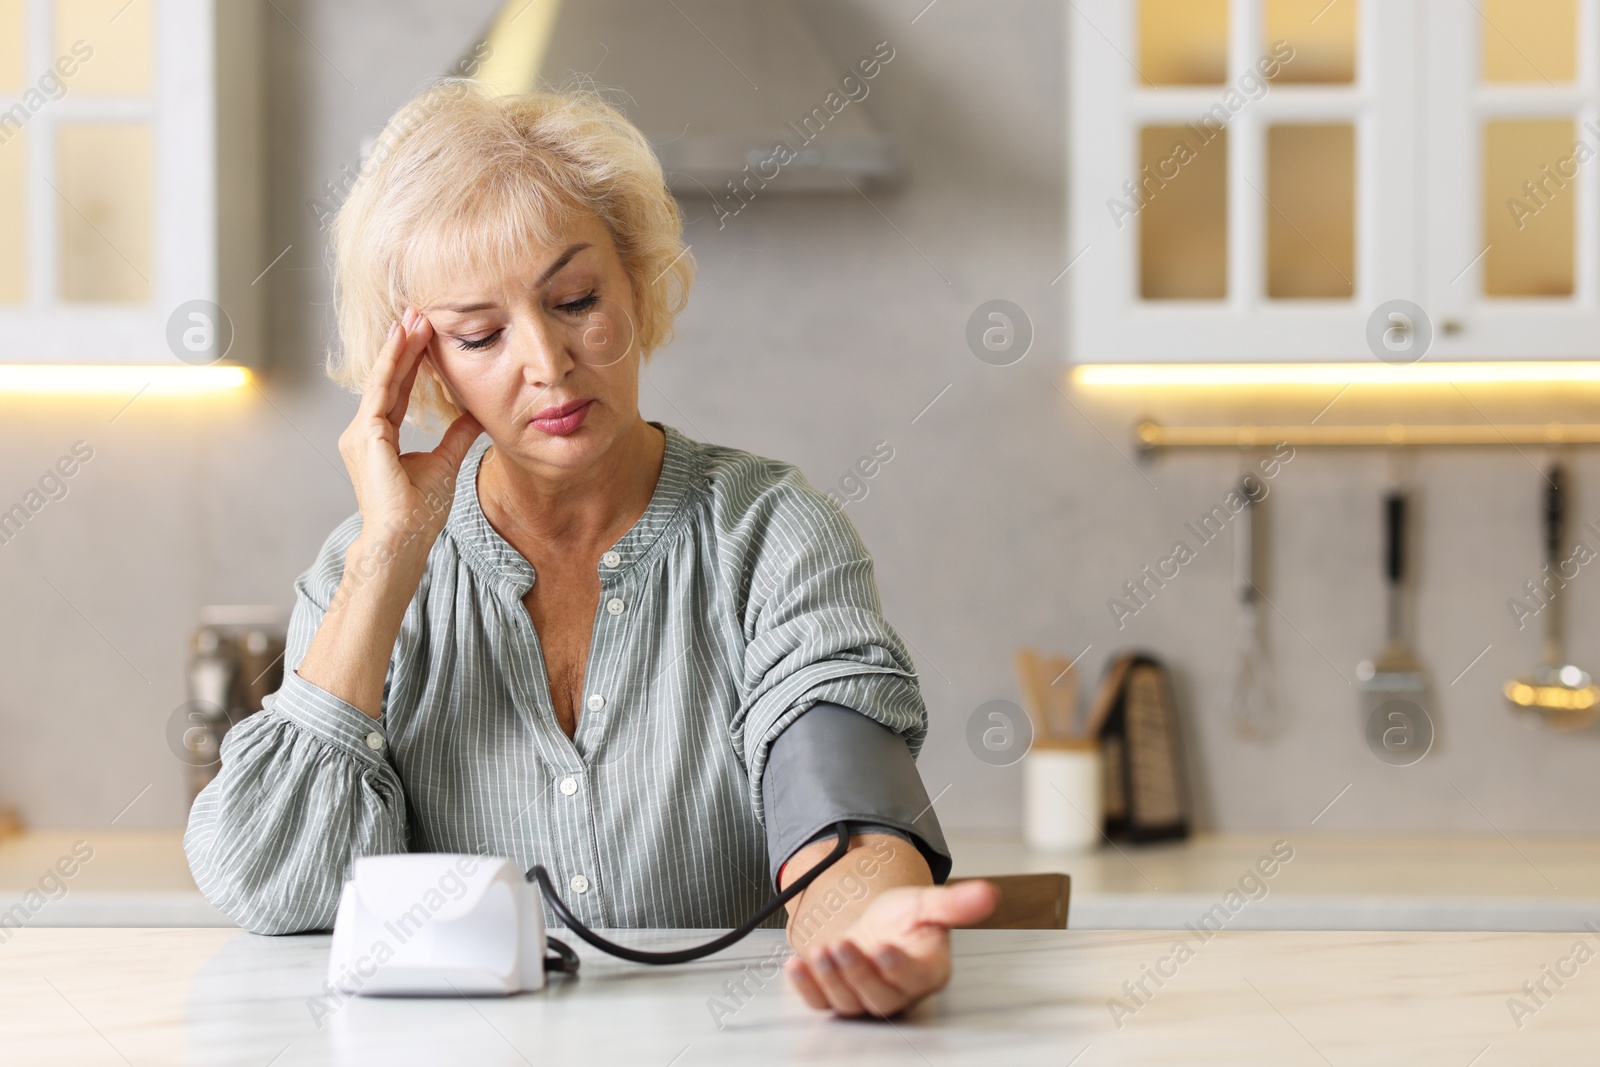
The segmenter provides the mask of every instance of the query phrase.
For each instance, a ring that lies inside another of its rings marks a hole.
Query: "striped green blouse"
[[[521,599],[536,578],[533,566],[490,526],[477,497],[476,474],[490,439],[481,437],[464,460],[450,514],[407,611],[389,666],[378,720],[299,677],[297,667],[340,583],[346,551],[361,529],[359,513],[339,524],[296,585],[282,688],[225,736],[220,772],[194,802],[184,845],[198,886],[218,909],[256,933],[328,929],[351,864],[362,855],[412,850],[490,854],[550,868],[574,913],[588,925],[616,927],[730,927],[766,903],[772,886],[763,821],[762,773],[773,738],[819,700],[853,708],[921,749],[928,721],[910,655],[882,612],[869,555],[849,520],[792,465],[692,439],[656,422],[666,435],[663,469],[645,513],[601,560],[599,598],[575,737],[558,726],[537,634]]]

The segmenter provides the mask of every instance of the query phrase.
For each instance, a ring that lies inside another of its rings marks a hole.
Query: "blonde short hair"
[[[593,87],[496,96],[469,79],[451,78],[435,83],[390,118],[332,226],[338,344],[328,360],[329,377],[357,393],[362,389],[393,321],[423,295],[421,288],[453,270],[481,268],[507,273],[530,245],[550,245],[573,218],[592,212],[607,226],[633,287],[637,342],[644,358],[671,338],[673,319],[686,303],[695,267],[682,242],[682,214],[665,181],[661,165],[641,132]],[[427,373],[417,375],[407,419],[425,428],[440,429],[461,413]]]

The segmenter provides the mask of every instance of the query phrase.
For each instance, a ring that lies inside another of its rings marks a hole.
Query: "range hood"
[[[578,73],[628,95],[616,99],[658,152],[673,192],[680,196],[708,195],[737,209],[734,186],[744,195],[842,191],[895,183],[900,174],[888,137],[874,125],[862,105],[888,70],[869,42],[859,55],[830,60],[787,0],[507,0],[475,50],[458,67],[500,92],[526,91],[541,80],[560,87]],[[865,78],[856,64],[867,59],[877,78]]]

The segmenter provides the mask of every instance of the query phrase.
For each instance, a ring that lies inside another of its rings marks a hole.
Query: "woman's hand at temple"
[[[358,413],[339,439],[339,449],[352,479],[363,522],[363,538],[383,540],[393,552],[410,551],[425,556],[445,524],[453,497],[454,483],[466,453],[484,429],[471,414],[462,414],[452,423],[435,449],[423,452],[400,453],[400,430],[433,333],[429,319],[408,308],[403,319],[393,325],[362,394]]]
[[[433,331],[429,321],[410,308],[401,322],[394,324],[363,390],[357,414],[339,439],[339,449],[351,476],[361,518],[361,531],[345,552],[344,574],[296,671],[300,677],[376,719],[381,718],[387,669],[406,610],[416,592],[431,549],[445,525],[454,497],[454,486],[466,454],[483,429],[470,413],[457,417],[433,451],[400,454],[400,428]]]

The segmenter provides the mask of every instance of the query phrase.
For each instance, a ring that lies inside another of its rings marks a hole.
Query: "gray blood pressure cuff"
[[[771,744],[763,778],[770,873],[775,888],[780,867],[801,848],[815,840],[831,838],[833,823],[848,820],[852,834],[883,833],[899,836],[916,846],[928,863],[936,885],[945,883],[953,862],[931,802],[906,742],[900,735],[855,710],[820,700],[782,731]]]

